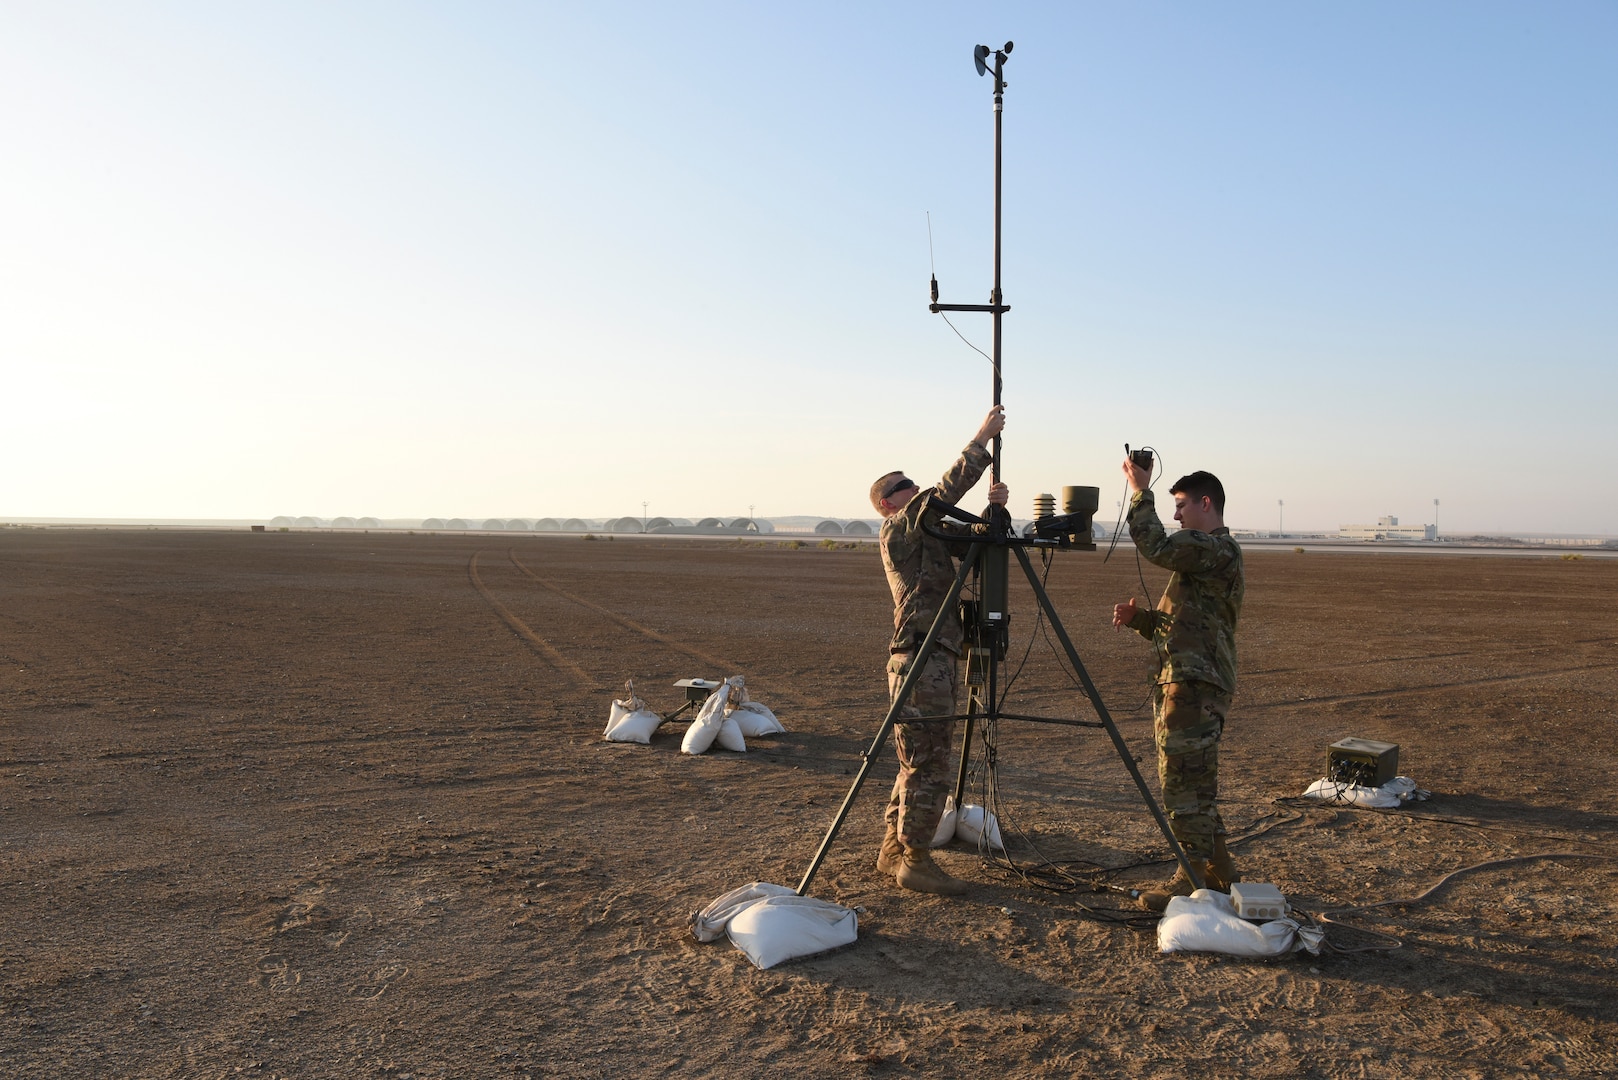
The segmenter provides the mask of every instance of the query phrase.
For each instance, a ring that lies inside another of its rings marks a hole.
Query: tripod
[[[979,642],[968,656],[969,675],[975,658],[983,668],[982,692],[972,685],[965,716],[919,718],[904,723],[941,723],[965,718],[966,727],[955,791],[956,807],[962,805],[972,738],[977,721],[1014,720],[1105,729],[1175,857],[1197,888],[1204,883],[1180,846],[1079,657],[1026,553],[1028,547],[1080,547],[1092,549],[1090,509],[1039,518],[1032,538],[1013,536],[1008,513],[1000,506],[987,522],[931,496],[928,512],[972,525],[971,534],[932,532],[949,543],[965,540],[970,546],[953,583],[863,759],[863,763],[832,824],[796,890],[798,895],[805,895],[932,653],[971,575],[979,574],[978,600],[966,627]],[[998,691],[1000,670],[1007,649],[1009,557],[1014,554],[1099,719],[1091,721],[1001,713]],[[939,304],[936,275],[930,285],[932,313],[971,312],[991,314],[993,330],[993,404],[1001,405],[1002,316],[1011,309],[1004,303],[1001,285],[1002,130],[1005,64],[1014,45],[1008,41],[1001,50],[975,45],[973,59],[979,77],[994,72],[994,206],[993,283],[989,305]],[[1000,480],[1002,441],[997,433],[992,450],[992,480]]]
[[[1204,884],[1174,834],[1081,660],[1027,554],[1028,547],[1068,546],[1054,539],[1013,537],[1004,518],[983,521],[935,498],[932,508],[975,526],[969,549],[952,585],[869,747],[862,753],[863,762],[835,818],[796,890],[799,895],[805,895],[878,757],[937,644],[940,633],[974,572],[980,580],[977,632],[984,643],[976,650],[987,654],[983,694],[973,689],[968,698],[968,712],[962,715],[908,719],[903,723],[941,723],[964,719],[966,725],[955,791],[957,808],[962,805],[973,733],[977,721],[1011,720],[1105,729],[1175,858],[1198,889]],[[1005,608],[991,610],[983,600],[997,601],[1004,597],[1009,557],[1014,555],[1099,720],[1092,721],[1001,712],[998,692],[1000,671],[1005,658],[1007,622]],[[964,538],[948,535],[953,542]]]

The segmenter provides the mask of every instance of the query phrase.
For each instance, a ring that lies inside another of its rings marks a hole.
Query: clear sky
[[[971,47],[1013,40],[1005,112],[1005,472],[1019,517],[1034,494],[1081,482],[1103,486],[1103,519],[1120,495],[1122,443],[1157,447],[1172,478],[1197,467],[1221,474],[1236,527],[1304,529],[1396,516],[1454,531],[1618,532],[1618,501],[1607,488],[1618,445],[1618,4],[1485,2],[906,4],[5,1],[0,7],[0,353],[5,385],[0,517],[524,516],[723,515],[869,516],[868,483],[892,467],[934,478],[967,440],[990,402],[990,366],[926,309],[930,245],[946,302],[985,303],[991,279],[992,81],[973,74]],[[989,318],[964,314],[955,325],[988,350]]]

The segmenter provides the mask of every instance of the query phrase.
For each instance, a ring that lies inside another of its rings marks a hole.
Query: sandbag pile
[[[744,677],[739,675],[725,680],[705,701],[682,738],[681,749],[684,754],[702,754],[715,745],[736,752],[746,752],[746,739],[782,733],[786,730],[770,708],[751,699],[745,687]],[[609,741],[647,743],[665,719],[635,694],[633,680],[626,682],[626,698],[612,701],[608,723],[603,735]]]
[[[705,752],[716,743],[722,748],[738,752],[746,752],[746,739],[781,733],[786,730],[771,709],[749,698],[743,675],[729,677],[705,702],[701,710],[683,738],[681,747],[682,753],[697,754]]]

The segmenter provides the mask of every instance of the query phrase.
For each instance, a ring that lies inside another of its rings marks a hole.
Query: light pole
[[[1437,539],[1438,531],[1437,527],[1438,521],[1438,510],[1440,503],[1439,499],[1435,498],[1433,501],[1434,511],[1434,519],[1433,523],[1434,529],[1434,538]]]
[[[1278,499],[1278,537],[1284,537],[1284,500]]]
[[[649,505],[647,501],[643,501],[643,533],[647,532],[647,509]]]

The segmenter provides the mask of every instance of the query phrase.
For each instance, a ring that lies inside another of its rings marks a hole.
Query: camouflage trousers
[[[933,651],[909,698],[902,707],[893,731],[900,768],[884,815],[888,826],[896,826],[899,840],[908,847],[929,848],[942,818],[950,787],[950,764],[955,722],[908,724],[903,720],[928,716],[947,716],[956,714],[956,657],[943,648]],[[896,653],[890,656],[887,672],[891,702],[908,674],[914,654]]]
[[[1163,802],[1173,834],[1191,857],[1210,858],[1214,837],[1227,832],[1217,809],[1218,775],[1218,747],[1230,702],[1230,695],[1212,684],[1196,681],[1159,684],[1154,691],[1154,729]]]

